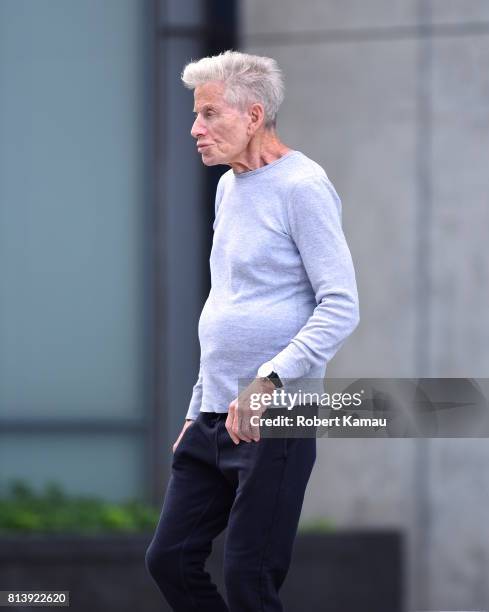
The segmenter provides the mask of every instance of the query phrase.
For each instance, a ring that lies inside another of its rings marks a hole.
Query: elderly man
[[[173,447],[172,471],[156,532],[146,554],[146,566],[172,608],[179,612],[277,612],[283,609],[278,594],[288,570],[307,483],[316,459],[316,437],[260,437],[260,428],[252,416],[265,410],[252,410],[250,397],[261,398],[292,381],[324,378],[327,364],[359,322],[357,289],[351,256],[341,226],[341,201],[323,168],[298,150],[291,149],[280,140],[276,131],[276,116],[284,95],[281,72],[273,59],[230,51],[187,64],[181,76],[186,87],[194,90],[195,122],[190,130],[205,166],[230,165],[219,181],[215,201],[214,236],[210,259],[211,290],[199,320],[200,368],[182,431]],[[214,538],[226,528],[224,570],[227,604],[203,568]],[[240,393],[238,379],[251,381]]]

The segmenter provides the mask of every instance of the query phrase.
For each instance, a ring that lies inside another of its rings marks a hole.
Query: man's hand
[[[230,436],[235,444],[239,444],[240,439],[250,443],[252,439],[257,443],[260,438],[260,432],[258,424],[252,425],[250,421],[252,416],[261,416],[269,406],[261,403],[258,409],[251,409],[250,403],[252,394],[266,394],[272,396],[276,388],[273,382],[266,379],[256,378],[247,388],[242,391],[238,397],[229,404],[228,411],[228,416],[226,420],[226,428]],[[254,396],[253,400],[257,399]]]
[[[177,439],[173,445],[173,453],[174,453],[177,447],[187,428],[192,425],[194,421],[190,419],[186,419],[186,420],[182,429]]]

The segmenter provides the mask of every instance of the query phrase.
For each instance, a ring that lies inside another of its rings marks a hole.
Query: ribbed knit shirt
[[[194,420],[200,412],[227,412],[229,405],[238,395],[238,379],[255,378],[260,365],[271,360],[286,389],[298,388],[305,379],[324,380],[327,365],[359,322],[358,298],[353,262],[342,228],[342,205],[341,200],[323,168],[300,151],[292,150],[276,160],[251,171],[237,173],[231,168],[220,177],[216,192],[213,242],[210,257],[211,289],[200,316],[198,327],[200,346],[200,368],[186,417]]]

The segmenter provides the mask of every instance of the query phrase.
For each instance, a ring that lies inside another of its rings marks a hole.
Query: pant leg
[[[225,543],[224,571],[228,604],[231,612],[282,612],[283,608],[279,598],[279,590],[287,575],[306,488],[316,457],[316,438],[262,438],[258,443],[242,443],[230,450],[224,442],[220,454],[220,469],[227,475],[238,474],[239,482],[234,503],[231,509]]]
[[[199,416],[185,432],[173,456],[172,469],[159,521],[153,538],[146,552],[146,567],[166,599],[175,612],[228,612],[228,608],[204,567],[205,561],[211,552],[212,540],[226,527],[235,492],[216,467],[215,429],[217,421]]]

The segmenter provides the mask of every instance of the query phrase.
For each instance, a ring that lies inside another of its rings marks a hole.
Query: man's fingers
[[[237,411],[238,419],[238,427],[237,435],[243,440],[247,442],[251,442],[249,427],[249,415],[243,414],[239,410]]]
[[[249,414],[248,417],[246,427],[243,424],[243,430],[250,439],[256,442],[260,440],[260,434],[259,425],[255,424],[254,426],[252,423],[252,417],[257,415],[253,414]]]
[[[240,410],[238,403],[239,398],[237,398],[228,405],[228,416],[225,424],[229,434],[235,444],[238,444],[241,439],[249,444],[253,440],[257,442],[260,440],[259,425],[251,425],[251,416],[258,416],[257,411],[245,410]]]
[[[182,436],[182,434],[181,433],[175,442],[172,447],[172,451],[173,453],[175,452],[177,447],[178,447],[179,442]]]
[[[260,440],[260,430],[259,425],[252,425],[250,421],[250,434],[252,439],[257,442]]]
[[[231,429],[234,435],[238,440],[242,440],[246,441],[246,437],[242,433],[242,416],[238,409],[234,410],[234,415]]]
[[[246,421],[243,421],[243,414],[239,410],[237,406],[237,400],[235,400],[230,404],[228,417],[230,420],[230,426],[228,429],[230,435],[235,443],[238,444],[240,440],[250,442],[251,438],[246,434]],[[226,427],[228,427],[228,420],[226,420]]]
[[[225,426],[231,438],[235,444],[239,444],[239,439],[237,435],[233,431],[233,426],[235,415],[236,410],[235,405],[236,399],[229,405],[228,412],[228,416],[226,420]]]

